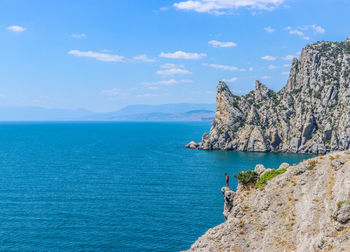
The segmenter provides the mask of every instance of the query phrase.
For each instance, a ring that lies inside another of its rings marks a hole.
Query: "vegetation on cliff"
[[[190,251],[334,251],[349,251],[350,245],[350,151],[344,151],[311,158],[293,166],[283,163],[277,170],[267,169],[262,165],[257,165],[254,170],[259,176],[255,187],[243,185],[240,181],[236,192],[224,186],[222,190],[225,201],[224,210],[225,222],[215,227],[210,229],[191,246]],[[252,178],[253,171],[241,173],[240,178]]]

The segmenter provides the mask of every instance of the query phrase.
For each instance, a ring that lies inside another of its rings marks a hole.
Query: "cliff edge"
[[[350,151],[343,151],[325,155],[306,160],[294,166],[283,163],[278,170],[265,169],[262,165],[256,165],[254,173],[258,175],[255,184],[245,185],[240,183],[236,192],[225,187],[221,189],[225,199],[224,214],[226,218],[225,222],[209,230],[192,245],[189,251],[296,251],[300,252],[311,251],[350,251]]]
[[[204,134],[200,143],[192,142],[185,147],[198,149],[213,150],[217,149],[228,150],[267,152],[318,153],[324,154],[335,150],[345,150],[350,149],[350,38],[342,42],[319,42],[306,46],[302,51],[299,59],[293,60],[287,84],[277,93],[269,89],[257,80],[255,84],[255,90],[244,96],[236,96],[232,94],[228,86],[222,81],[218,84],[216,97],[217,107],[214,120],[209,134]]]

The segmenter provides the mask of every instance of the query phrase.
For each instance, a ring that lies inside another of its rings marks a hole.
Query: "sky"
[[[0,106],[13,106],[20,107],[35,106],[49,108],[74,109],[82,108],[98,112],[109,112],[132,104],[203,103],[215,103],[217,81],[225,80],[235,95],[244,95],[254,88],[255,80],[259,80],[275,91],[279,90],[286,84],[292,58],[297,57],[305,45],[319,41],[342,41],[350,36],[350,1],[339,0],[161,0],[32,0],[0,0]]]

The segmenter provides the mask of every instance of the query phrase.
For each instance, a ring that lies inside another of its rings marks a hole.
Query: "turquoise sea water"
[[[58,250],[63,251],[92,250],[143,251],[178,251],[187,248],[209,228],[223,222],[223,198],[219,189],[225,185],[225,171],[231,175],[240,171],[253,168],[258,162],[275,169],[282,162],[295,163],[310,156],[293,154],[251,153],[191,150],[183,147],[191,140],[199,140],[202,134],[210,129],[210,122],[178,122],[176,123],[0,123],[0,250]],[[236,183],[231,176],[232,188]]]

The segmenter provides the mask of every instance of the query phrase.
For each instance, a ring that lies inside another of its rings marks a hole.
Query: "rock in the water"
[[[257,80],[255,84],[255,90],[241,97],[233,95],[227,85],[222,80],[217,87],[217,107],[214,120],[209,134],[205,134],[198,144],[192,143],[187,146],[191,148],[211,150],[217,149],[226,150],[270,152],[317,153],[323,154],[338,150],[345,150],[350,149],[350,39],[342,42],[319,42],[306,46],[302,51],[299,59],[294,59],[291,68],[288,81],[285,87],[277,93],[269,89]]]
[[[199,145],[199,144],[193,141],[190,142],[190,143],[185,146],[188,148],[193,149],[197,149]]]

